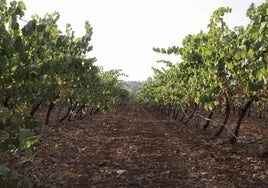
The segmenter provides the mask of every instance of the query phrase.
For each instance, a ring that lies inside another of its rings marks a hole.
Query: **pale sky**
[[[93,34],[92,39],[93,51],[87,55],[91,57],[97,57],[96,65],[104,66],[104,70],[115,69],[122,69],[124,73],[129,76],[123,80],[136,80],[138,81],[145,80],[154,74],[150,67],[161,67],[156,61],[162,59],[168,59],[164,56],[156,53],[151,49],[154,47],[167,47],[175,45],[180,45],[183,38],[189,34],[196,34],[201,30],[205,30],[209,22],[209,19],[215,9],[221,6],[228,6],[233,9],[231,14],[225,17],[230,28],[239,25],[245,25],[249,22],[246,16],[246,10],[252,2],[259,5],[265,0],[23,0],[26,4],[27,9],[25,19],[30,19],[31,14],[37,14],[42,17],[45,13],[59,12],[61,16],[59,23],[62,31],[65,31],[65,27],[66,23],[70,23],[77,37],[84,33],[84,24],[85,20],[89,21],[93,28]]]

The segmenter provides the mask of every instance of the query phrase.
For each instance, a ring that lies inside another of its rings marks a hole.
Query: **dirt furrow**
[[[208,140],[207,134],[196,128],[183,124],[153,110],[142,107],[134,102],[113,113],[95,115],[83,120],[77,120],[65,123],[57,132],[52,126],[44,127],[38,136],[41,141],[35,148],[34,154],[29,157],[11,154],[5,158],[5,163],[18,171],[22,179],[26,177],[33,183],[33,187],[158,187],[268,187],[268,181],[267,160],[257,158],[254,148],[239,145],[231,146],[225,143],[221,139],[213,140]]]

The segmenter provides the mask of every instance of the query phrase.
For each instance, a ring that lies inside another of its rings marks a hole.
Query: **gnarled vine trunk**
[[[229,119],[230,113],[230,104],[228,100],[226,100],[225,113],[225,117],[223,122],[221,126],[220,127],[220,128],[216,133],[214,136],[220,136],[224,129]]]
[[[212,110],[209,114],[208,118],[207,118],[206,122],[203,127],[203,130],[206,131],[210,124],[212,116],[214,113]]]
[[[50,116],[51,112],[53,109],[55,105],[55,102],[51,101],[53,102],[50,102],[46,116],[45,123],[45,125],[48,125],[49,123]]]
[[[247,111],[253,102],[254,101],[252,98],[251,100],[247,102],[247,103],[242,110],[241,109],[240,115],[237,122],[235,129],[234,136],[230,138],[230,143],[235,143],[237,140],[237,136],[238,138],[239,131],[243,117],[245,116]]]

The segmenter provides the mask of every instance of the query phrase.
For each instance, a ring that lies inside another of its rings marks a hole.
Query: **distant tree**
[[[148,77],[146,81],[147,82],[152,81],[154,79],[152,77]]]
[[[126,84],[126,89],[134,93],[136,93],[137,90],[142,86],[144,82],[138,81],[127,81]]]

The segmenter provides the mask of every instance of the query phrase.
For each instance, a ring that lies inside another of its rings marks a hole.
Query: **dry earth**
[[[73,187],[77,188],[90,187],[203,187],[227,188],[236,187],[268,187],[268,160],[259,157],[260,143],[228,145],[223,138],[210,140],[211,134],[210,130],[205,132],[190,125],[186,125],[156,111],[142,107],[133,101],[128,105],[113,113],[95,115],[82,120],[76,120],[66,123],[57,131],[51,126],[44,127],[38,134],[41,141],[35,148],[32,157],[4,153],[6,165],[17,170],[22,178],[29,178],[34,187]]]

